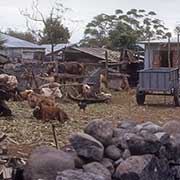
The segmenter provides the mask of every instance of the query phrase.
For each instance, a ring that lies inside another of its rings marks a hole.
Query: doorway
[[[168,51],[160,51],[160,66],[163,67],[169,67],[168,60]],[[173,67],[173,51],[171,51],[170,54],[170,66]]]

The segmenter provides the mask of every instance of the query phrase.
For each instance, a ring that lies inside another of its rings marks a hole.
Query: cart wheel
[[[174,100],[175,106],[178,106],[176,107],[180,106],[179,96],[179,92],[178,89],[174,89]]]
[[[137,91],[136,96],[136,100],[138,105],[144,105],[145,99],[145,92],[143,91]]]

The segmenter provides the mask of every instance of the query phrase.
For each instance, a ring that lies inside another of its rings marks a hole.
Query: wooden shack
[[[155,40],[151,41],[148,43],[147,41],[143,42],[141,42],[145,44],[145,58],[144,65],[145,63],[145,68],[153,68],[164,67],[168,67],[168,39],[163,39],[161,40]],[[180,62],[180,60],[178,57],[178,45],[177,38],[171,38],[170,45],[170,57],[171,67],[177,67]]]
[[[105,60],[105,52],[108,50],[104,48],[93,48],[77,47],[69,47],[71,48],[66,48],[64,51],[64,55],[65,61],[74,61],[84,63],[98,63],[102,61],[103,60]]]

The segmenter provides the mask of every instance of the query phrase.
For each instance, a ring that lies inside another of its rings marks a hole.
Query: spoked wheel
[[[179,107],[180,105],[179,94],[179,90],[180,89],[176,88],[174,90],[174,102],[176,107]]]
[[[143,91],[138,91],[137,89],[136,96],[136,100],[138,105],[144,105],[145,99],[145,92]]]

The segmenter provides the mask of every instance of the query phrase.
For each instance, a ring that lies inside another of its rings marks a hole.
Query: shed
[[[3,33],[0,33],[0,37],[4,40],[3,48],[0,49],[0,54],[2,54],[6,56],[11,60],[42,60],[44,56],[45,52],[45,48],[42,47],[38,45],[21,39],[17,38],[14,37]]]
[[[68,61],[74,61],[84,63],[98,63],[104,60],[105,60],[105,52],[108,50],[104,48],[94,48],[78,47],[68,47],[70,48],[66,48],[64,51],[65,60]]]
[[[145,57],[144,64],[146,69],[149,68],[167,67],[168,67],[168,39],[164,39],[160,40],[153,40],[149,42],[147,41],[142,42],[140,43],[145,44]],[[178,63],[180,63],[180,59],[178,57],[178,45],[177,38],[171,38],[170,45],[170,57],[171,67],[177,67]]]
[[[54,47],[53,53],[55,58],[59,60],[62,60],[63,58],[62,51],[66,48],[72,47],[74,44],[66,43],[67,44],[63,43],[61,44],[56,44]],[[42,44],[41,47],[45,48],[45,52],[46,60],[51,60],[52,52],[52,45],[50,44]]]

